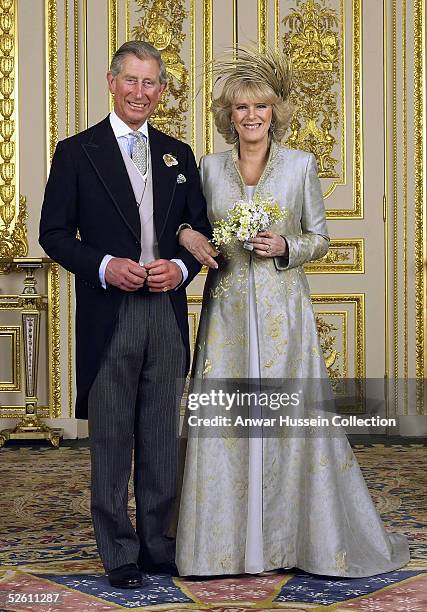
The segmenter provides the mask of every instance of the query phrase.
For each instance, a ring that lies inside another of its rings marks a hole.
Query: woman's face
[[[239,137],[240,143],[255,144],[268,141],[268,131],[271,124],[272,116],[272,106],[262,102],[249,101],[242,98],[237,100],[233,103],[230,118]]]

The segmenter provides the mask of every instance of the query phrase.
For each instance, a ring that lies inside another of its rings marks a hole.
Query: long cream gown
[[[200,437],[197,428],[189,427],[177,536],[177,565],[181,575],[209,575],[255,573],[286,567],[296,567],[317,574],[353,577],[367,576],[390,571],[405,565],[409,559],[408,543],[403,535],[386,533],[372,501],[347,438],[340,429],[318,437],[295,436],[285,430],[282,436],[258,438]],[[225,262],[218,271],[210,270],[207,278],[193,366],[193,391],[204,390],[212,379],[249,379],[258,373],[262,379],[327,379],[327,373],[317,333],[308,285],[302,266],[305,262],[322,257],[329,248],[322,195],[314,158],[311,154],[284,148],[272,143],[266,168],[256,188],[257,193],[274,197],[289,214],[271,229],[286,237],[289,249],[289,262],[276,258],[262,259],[252,255],[238,244],[224,250]],[[201,164],[201,176],[211,222],[224,217],[235,201],[248,196],[238,170],[236,149],[226,152],[203,157]]]

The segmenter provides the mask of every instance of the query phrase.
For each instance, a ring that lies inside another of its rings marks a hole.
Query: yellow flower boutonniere
[[[178,161],[177,160],[172,154],[168,153],[167,153],[163,155],[163,160],[166,165],[166,166],[170,167],[176,165],[178,165]]]

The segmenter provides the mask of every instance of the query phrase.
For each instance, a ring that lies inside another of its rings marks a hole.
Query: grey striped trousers
[[[129,293],[124,296],[113,335],[89,394],[89,430],[91,454],[91,512],[99,554],[107,571],[128,563],[158,564],[172,561],[175,555],[174,540],[166,536],[176,494],[178,433],[177,425],[181,384],[185,371],[185,349],[169,296],[163,293]],[[134,452],[134,488],[136,504],[136,532],[128,516],[128,484],[131,473],[133,448]]]

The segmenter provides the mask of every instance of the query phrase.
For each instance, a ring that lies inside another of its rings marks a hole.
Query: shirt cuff
[[[188,270],[187,268],[181,259],[172,259],[170,260],[174,262],[180,267],[182,274],[182,280],[180,284],[175,288],[175,290],[179,289],[186,281],[188,277]]]
[[[99,280],[101,284],[101,286],[105,289],[107,288],[105,278],[105,271],[108,264],[110,260],[114,258],[113,256],[106,254],[103,258],[100,265],[99,270]]]
[[[180,224],[176,232],[176,236],[178,236],[181,230],[186,229],[193,229],[191,225],[187,223],[184,223]]]

